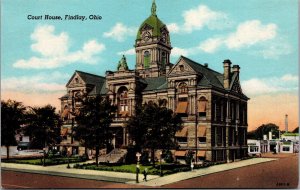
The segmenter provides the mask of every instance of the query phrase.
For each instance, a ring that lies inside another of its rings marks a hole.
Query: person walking
[[[143,172],[143,176],[144,175],[143,181],[147,181],[147,170],[149,169],[145,168]]]

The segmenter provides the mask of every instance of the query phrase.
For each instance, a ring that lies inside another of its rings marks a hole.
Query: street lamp
[[[139,169],[140,171],[139,166],[139,162],[141,154],[138,152],[136,154],[137,159],[136,172],[136,183],[139,183],[138,174],[139,176]]]
[[[70,147],[68,147],[67,152],[68,162],[67,169],[70,169]]]
[[[113,140],[113,144],[115,150],[116,144],[116,136],[115,138],[116,134],[114,132],[113,137],[114,137]]]
[[[160,158],[160,176],[162,176],[162,162],[161,164],[162,156],[162,151],[159,152]]]

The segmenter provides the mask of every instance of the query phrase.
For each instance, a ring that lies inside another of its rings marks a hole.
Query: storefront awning
[[[206,107],[207,101],[199,101],[198,104],[198,112],[206,112]]]
[[[197,157],[205,157],[206,153],[206,151],[197,151]]]
[[[188,105],[187,107],[188,103],[186,102],[179,102],[177,106],[176,113],[187,113],[187,109]]]
[[[175,137],[187,137],[188,127],[183,127],[181,130],[176,132]]]
[[[206,126],[198,126],[197,135],[199,137],[205,137],[206,135]]]
[[[176,156],[184,157],[186,155],[186,151],[176,151],[175,153],[175,157]]]

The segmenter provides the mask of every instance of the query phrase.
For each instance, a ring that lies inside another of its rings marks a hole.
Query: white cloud
[[[237,28],[236,32],[233,33],[229,35],[225,41],[226,46],[230,49],[236,49],[245,46],[250,46],[257,43],[275,38],[277,33],[277,25],[272,23],[270,24],[264,25],[258,20],[251,20],[240,24]]]
[[[219,36],[207,39],[199,44],[199,49],[207,53],[213,53],[217,51],[221,47],[226,47],[229,49],[238,50],[242,48],[249,47],[255,45],[259,45],[262,50],[255,53],[262,55],[266,58],[277,57],[281,55],[290,53],[290,46],[286,43],[281,40],[280,44],[274,42],[278,42],[277,37],[277,27],[275,24],[271,23],[265,25],[260,22],[262,21],[256,20],[249,20],[251,21],[246,21],[238,25],[235,31],[227,35]]]
[[[54,26],[50,25],[45,25],[41,26],[38,26],[31,35],[31,39],[35,42],[31,46],[32,50],[40,54],[40,56],[33,56],[27,60],[23,59],[18,60],[12,65],[17,68],[30,69],[50,69],[60,67],[77,62],[87,63],[92,64],[99,60],[98,59],[97,55],[101,53],[105,48],[105,44],[99,43],[95,40],[91,40],[87,42],[83,45],[82,49],[74,52],[69,52],[69,37],[67,33],[63,32],[59,34],[54,34],[55,30]]]
[[[298,76],[290,74],[287,74],[283,76],[282,75],[281,80],[286,81],[298,81]]]
[[[180,48],[176,47],[174,47],[171,52],[171,56],[177,56],[175,57],[179,56],[184,55],[182,56],[187,56],[189,54],[189,50],[187,49]]]
[[[132,36],[136,34],[137,30],[136,28],[132,27],[128,27],[122,23],[116,23],[116,25],[112,27],[110,31],[104,33],[103,36],[107,38],[111,38],[119,42],[121,42],[125,40],[127,36]]]
[[[60,56],[66,54],[68,50],[69,40],[69,36],[64,32],[63,32],[58,35],[54,35],[55,27],[51,25],[43,25],[45,26],[40,26],[36,28],[34,32],[31,35],[31,39],[36,42],[32,44],[31,47],[32,50],[41,54],[44,56]]]
[[[183,15],[184,22],[182,25],[176,24],[178,23],[173,23],[167,24],[167,26],[168,30],[172,33],[190,33],[194,31],[195,30],[200,30],[205,27],[206,27],[211,30],[218,30],[230,27],[232,25],[232,21],[229,20],[227,14],[223,13],[223,12],[211,10],[208,6],[204,5],[199,5],[197,8],[191,9],[183,12],[182,17]]]
[[[212,53],[214,52],[222,45],[223,41],[221,38],[210,38],[203,42],[199,45],[199,49],[207,53]]]
[[[204,5],[199,5],[197,8],[188,10],[183,13],[184,20],[184,24],[183,27],[186,32],[191,32],[194,30],[199,30],[206,26],[210,29],[219,29],[225,26],[221,23],[226,23],[227,17],[226,13],[211,10],[210,8]]]
[[[32,76],[27,76],[13,77],[5,78],[1,80],[1,89],[2,91],[6,91],[29,92],[34,92],[51,93],[65,91],[65,84],[62,84],[55,82],[61,80],[66,80],[70,77],[68,74],[64,74],[56,71],[57,72],[47,73],[40,73],[36,75]]]
[[[123,51],[116,53],[119,55],[135,55],[135,53],[136,53],[134,48],[124,51]]]
[[[180,30],[179,26],[175,23],[169,23],[171,24],[167,24],[167,27],[170,33],[178,33]]]
[[[298,76],[289,74],[287,74],[281,77],[260,78],[254,78],[244,81],[241,82],[242,87],[243,91],[246,95],[258,95],[272,93],[287,92],[294,91],[298,90]]]

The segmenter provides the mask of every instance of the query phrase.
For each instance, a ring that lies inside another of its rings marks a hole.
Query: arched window
[[[186,83],[180,83],[178,86],[178,92],[182,94],[188,93],[188,88]]]
[[[144,54],[144,68],[147,69],[150,67],[150,55],[151,55],[149,51],[145,51]]]
[[[159,102],[159,106],[164,107],[168,106],[167,105],[167,100],[165,99],[160,99]]]
[[[166,64],[166,53],[164,52],[162,52],[162,66],[164,67]]]
[[[201,96],[198,102],[198,112],[200,119],[204,119],[206,118],[206,114],[207,100],[206,98],[202,96],[202,98]]]
[[[129,102],[128,97],[128,91],[126,87],[121,87],[118,91],[118,112],[121,117],[126,117],[124,116],[128,115],[129,109],[129,105],[128,107]]]

